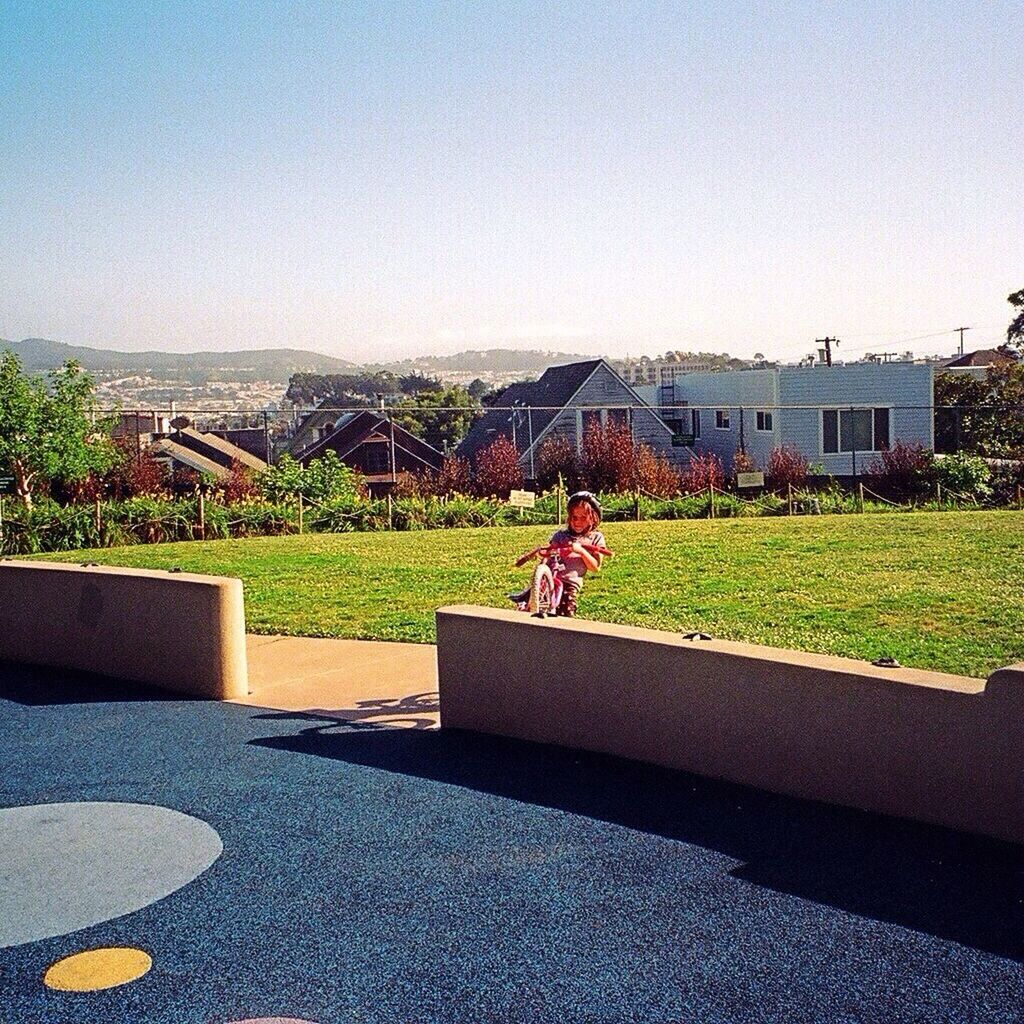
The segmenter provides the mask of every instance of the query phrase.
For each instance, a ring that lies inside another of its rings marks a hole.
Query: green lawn
[[[1000,511],[608,524],[605,535],[617,554],[599,575],[590,577],[581,600],[581,617],[681,631],[701,630],[719,637],[870,659],[889,654],[905,665],[983,677],[996,667],[1024,659],[1024,513]],[[447,603],[473,603],[506,608],[505,591],[526,584],[527,570],[512,569],[513,557],[547,537],[550,527],[317,535],[129,547],[88,552],[89,561],[240,576],[245,582],[248,628],[258,632],[433,642],[433,609]],[[82,552],[47,557],[82,561]]]

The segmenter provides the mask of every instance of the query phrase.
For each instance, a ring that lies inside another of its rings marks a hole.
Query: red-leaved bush
[[[604,429],[596,426],[585,431],[582,444],[581,465],[585,486],[596,492],[619,493],[633,489],[634,482],[635,447],[629,427],[610,426]]]
[[[693,454],[681,475],[680,488],[683,493],[695,493],[706,489],[711,485],[720,490],[724,488],[725,476],[723,465],[719,457],[713,453]]]
[[[581,485],[582,476],[579,458],[572,440],[564,435],[557,434],[546,437],[539,445],[535,458],[535,469],[539,490],[549,490],[561,480],[568,489],[577,490]]]
[[[480,496],[494,496],[507,499],[511,489],[521,488],[524,478],[517,449],[508,437],[500,436],[476,455],[474,482],[474,492]]]
[[[777,493],[784,493],[790,485],[796,488],[804,485],[807,479],[809,468],[808,460],[793,446],[783,445],[773,449],[769,456],[765,477],[766,488]]]
[[[898,440],[889,449],[882,452],[868,467],[864,474],[869,478],[868,486],[900,496],[907,495],[924,490],[928,485],[933,460],[930,452],[926,451],[921,444],[909,444]]]
[[[680,475],[665,456],[655,454],[647,445],[641,444],[637,446],[634,463],[634,484],[646,493],[660,497],[671,497],[680,492]]]
[[[261,489],[252,470],[237,460],[233,459],[231,465],[231,476],[220,485],[219,489],[225,504],[234,504],[257,499],[262,493]]]

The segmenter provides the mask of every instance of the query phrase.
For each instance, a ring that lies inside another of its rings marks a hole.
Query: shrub
[[[363,491],[363,480],[359,473],[344,463],[333,450],[327,450],[324,454],[304,467],[288,454],[282,455],[277,464],[262,475],[261,486],[264,495],[274,501],[286,496],[295,496],[301,493],[306,498],[321,501],[337,498],[354,499]]]
[[[635,450],[632,436],[628,426],[611,426],[605,429],[593,426],[584,433],[581,455],[581,468],[585,486],[592,491],[619,492],[631,490],[634,485],[634,470]]]
[[[500,435],[495,441],[478,453],[476,460],[474,483],[474,492],[481,497],[495,496],[507,499],[511,489],[521,488],[524,479],[517,449],[509,439]]]
[[[252,469],[236,460],[232,460],[230,477],[219,485],[218,489],[224,502],[230,505],[251,501],[260,496],[261,488],[256,475]]]
[[[783,445],[773,448],[769,456],[765,477],[766,488],[777,493],[783,493],[790,487],[799,488],[805,484],[808,476],[809,466],[807,459],[793,446]]]
[[[980,500],[991,496],[990,473],[987,463],[980,457],[962,453],[940,457],[935,462],[935,477],[942,488],[956,495],[961,495]]]
[[[647,493],[663,497],[667,497],[677,494],[680,489],[680,474],[671,464],[665,456],[656,454],[645,444],[641,444],[637,446],[634,464],[634,485]]]
[[[543,440],[538,448],[535,461],[535,470],[539,488],[545,490],[552,488],[561,480],[570,491],[580,489],[582,476],[579,458],[571,439],[563,435],[551,435]]]
[[[713,486],[717,489],[722,489],[726,480],[722,463],[718,456],[710,452],[691,455],[689,462],[681,475],[680,488],[684,494],[692,494],[703,490],[707,490],[709,486]]]
[[[897,496],[905,496],[921,492],[928,487],[932,464],[932,455],[919,444],[909,444],[898,440],[891,448],[882,452],[868,467],[864,475],[869,478],[869,486],[886,494]]]
[[[746,452],[742,450],[737,450],[734,455],[733,464],[733,474],[748,473],[757,471],[757,465],[753,458]]]

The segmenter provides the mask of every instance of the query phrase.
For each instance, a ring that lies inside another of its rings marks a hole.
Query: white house
[[[736,451],[743,450],[763,469],[773,447],[791,445],[831,476],[856,476],[897,440],[934,449],[933,367],[927,364],[896,363],[863,363],[688,374],[676,378],[671,388],[651,389],[645,395],[677,432],[693,436],[692,449],[695,453],[712,452],[720,457],[729,471]]]

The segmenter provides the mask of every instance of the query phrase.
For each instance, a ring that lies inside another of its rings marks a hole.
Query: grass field
[[[718,637],[869,659],[889,654],[906,665],[978,677],[1024,656],[1024,513],[998,511],[608,524],[605,533],[616,555],[599,575],[589,577],[581,602],[581,617],[680,631],[701,630]],[[550,527],[523,528],[317,535],[129,547],[88,552],[89,560],[106,563],[240,576],[245,584],[248,629],[259,632],[433,642],[435,607],[466,602],[506,608],[505,591],[525,585],[528,570],[511,568],[514,557],[547,537]],[[81,561],[82,552],[47,557]]]

